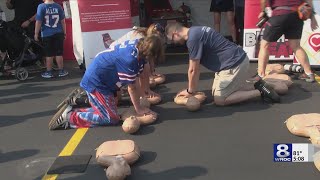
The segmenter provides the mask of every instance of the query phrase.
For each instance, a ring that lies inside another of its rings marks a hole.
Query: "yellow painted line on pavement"
[[[60,153],[58,156],[71,156],[83,138],[84,137],[88,130],[88,128],[80,128],[82,129],[77,129],[77,130],[71,138],[64,148]],[[42,180],[56,180],[58,176],[58,174],[49,175],[47,174],[44,176],[43,176]]]

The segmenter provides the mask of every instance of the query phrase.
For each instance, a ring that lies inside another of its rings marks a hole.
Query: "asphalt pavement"
[[[319,180],[320,174],[313,163],[273,163],[273,143],[310,143],[307,138],[298,137],[290,134],[283,122],[292,115],[300,113],[319,113],[320,99],[320,83],[308,84],[302,81],[295,80],[287,95],[282,96],[282,103],[273,105],[262,103],[260,99],[227,107],[218,107],[212,104],[211,89],[213,74],[203,67],[198,90],[204,91],[209,97],[199,112],[188,112],[184,107],[173,104],[173,98],[176,93],[187,85],[187,68],[188,56],[180,56],[168,56],[166,63],[160,65],[157,71],[166,74],[167,82],[154,90],[162,95],[163,99],[161,104],[151,108],[159,114],[159,119],[155,124],[143,127],[134,135],[125,134],[120,126],[110,127],[102,127],[89,129],[74,152],[73,155],[93,155],[85,173],[59,175],[57,179],[73,180],[106,179],[103,169],[95,161],[95,150],[103,141],[123,139],[132,139],[138,144],[141,150],[141,157],[137,163],[132,166],[132,175],[127,179],[132,180],[182,180],[186,179],[203,180],[273,180],[278,179],[303,180]],[[63,100],[66,95],[79,85],[82,73],[74,62],[66,62],[67,68],[70,72],[70,76],[48,80],[40,78],[40,74],[35,74],[25,82],[20,82],[12,78],[0,78],[0,172],[2,180],[28,180],[41,179],[72,136],[77,130],[70,130],[48,131],[48,122],[55,113],[57,105]],[[256,71],[256,63],[252,63],[252,72]],[[126,109],[120,108],[120,112]]]

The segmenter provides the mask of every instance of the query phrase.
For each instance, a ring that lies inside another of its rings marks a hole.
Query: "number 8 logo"
[[[286,151],[290,148],[285,144],[280,144],[277,146],[277,150],[278,150],[276,154],[278,156],[276,157],[284,158],[289,156],[290,154],[290,152]]]

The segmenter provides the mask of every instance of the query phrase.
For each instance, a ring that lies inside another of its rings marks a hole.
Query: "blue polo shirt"
[[[228,69],[232,68],[240,64],[245,59],[246,55],[245,51],[240,47],[235,44],[236,43],[231,42],[218,33],[213,29],[209,27],[203,26],[194,26],[189,29],[188,36],[187,45],[189,53],[189,58],[193,60],[200,60],[200,64],[201,64],[210,70],[217,72]]]

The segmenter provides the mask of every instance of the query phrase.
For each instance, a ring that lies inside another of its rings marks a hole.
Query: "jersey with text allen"
[[[43,3],[38,6],[36,18],[37,21],[41,21],[42,22],[41,31],[41,36],[44,37],[48,37],[59,33],[63,33],[62,23],[61,22],[65,17],[64,11],[60,5],[56,3]]]

